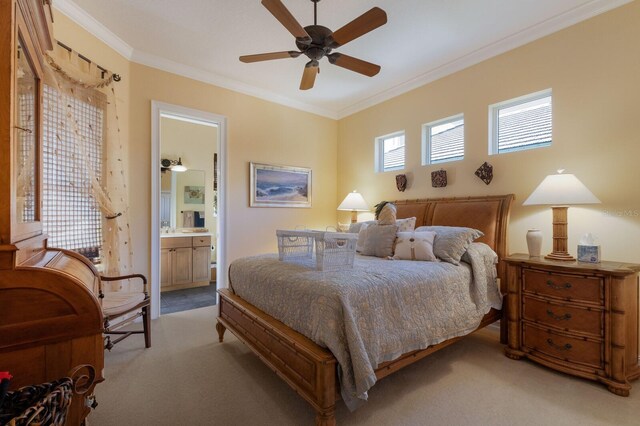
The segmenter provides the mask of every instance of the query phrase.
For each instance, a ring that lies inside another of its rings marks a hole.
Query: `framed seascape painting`
[[[307,168],[284,166],[270,165],[250,162],[250,207],[286,207],[311,208],[311,169]]]

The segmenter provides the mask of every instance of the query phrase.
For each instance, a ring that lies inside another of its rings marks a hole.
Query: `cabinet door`
[[[210,281],[210,264],[211,250],[209,246],[204,246],[200,247],[193,247],[193,281],[197,282]]]
[[[160,283],[161,285],[161,289],[164,289],[172,284],[171,277],[171,271],[172,267],[171,263],[172,253],[172,249],[162,249],[161,252],[160,262],[161,264],[161,279]]]
[[[175,248],[172,254],[172,282],[174,285],[183,284],[188,284],[192,282],[192,270],[193,248],[189,247],[184,247],[182,248]]]

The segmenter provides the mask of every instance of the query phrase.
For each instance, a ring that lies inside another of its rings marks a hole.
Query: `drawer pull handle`
[[[548,339],[547,340],[547,344],[555,349],[563,351],[572,349],[572,345],[568,343],[567,343],[564,345],[563,346],[555,344],[551,338],[550,338]]]
[[[565,283],[564,285],[557,285],[551,280],[547,280],[546,285],[547,283],[547,286],[553,289],[562,290],[569,289],[573,286],[569,283]]]
[[[550,318],[561,321],[568,320],[569,320],[573,317],[572,316],[570,313],[567,313],[561,316],[554,314],[554,312],[550,310],[546,310],[547,314]]]

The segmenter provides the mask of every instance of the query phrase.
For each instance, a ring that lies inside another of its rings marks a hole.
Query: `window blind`
[[[35,162],[35,122],[34,111],[36,111],[34,102],[35,96],[33,91],[25,93],[19,93],[19,99],[18,124],[20,128],[17,133],[17,137],[20,141],[17,145],[17,160],[19,173],[17,177],[18,182],[17,191],[17,197],[19,201],[18,210],[19,222],[32,222],[36,220],[35,213],[35,179],[36,179],[34,166]]]
[[[464,158],[464,120],[458,120],[453,122],[449,122],[445,124],[429,127],[431,144],[430,149],[430,164],[441,162],[459,160]]]
[[[43,102],[43,229],[49,238],[48,242],[50,246],[76,251],[93,260],[98,259],[102,241],[102,216],[98,205],[92,194],[89,175],[85,167],[91,167],[98,178],[102,177],[103,160],[104,108],[74,97],[66,96],[64,104],[60,102],[57,89],[44,84]],[[66,112],[67,101],[73,110],[73,118],[76,122],[79,130],[85,138],[85,150],[88,158],[82,158],[72,138],[73,130],[67,125]]]
[[[392,137],[383,140],[383,171],[387,171],[401,169],[404,167],[405,159],[405,144],[404,135],[400,135]]]
[[[537,100],[521,103],[517,105],[506,108],[501,108],[498,113],[498,153],[516,151],[535,147],[550,146],[552,141],[552,98],[549,96]]]

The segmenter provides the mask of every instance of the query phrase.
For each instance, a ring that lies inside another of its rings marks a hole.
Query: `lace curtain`
[[[128,195],[127,152],[123,145],[123,137],[118,124],[116,84],[111,73],[105,72],[92,63],[80,58],[75,51],[70,51],[56,44],[54,50],[45,57],[49,66],[45,74],[45,83],[56,89],[57,93],[58,110],[65,111],[64,119],[52,130],[56,132],[56,137],[72,138],[72,147],[75,147],[74,166],[82,167],[88,176],[91,194],[98,204],[102,217],[102,239],[101,262],[102,274],[109,276],[131,274],[132,262],[131,235],[129,222]],[[104,112],[103,127],[102,131],[84,125],[79,121],[80,111],[75,110],[81,103],[72,101],[78,99],[89,105],[100,105]],[[96,170],[95,161],[91,161],[88,154],[91,141],[101,137],[104,147],[104,155],[100,170]],[[128,290],[129,282],[113,283],[107,290]]]

